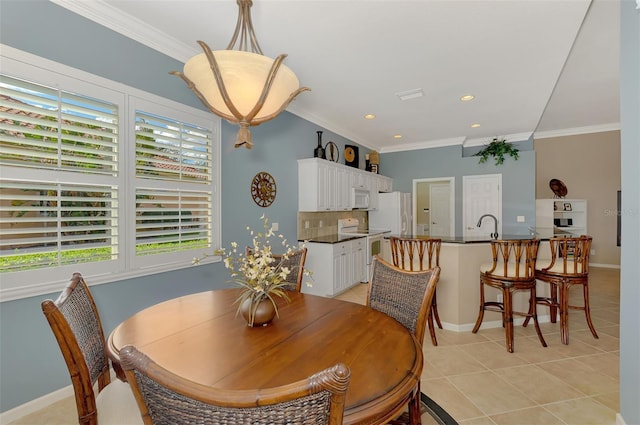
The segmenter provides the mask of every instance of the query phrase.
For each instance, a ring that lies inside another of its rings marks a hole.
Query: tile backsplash
[[[355,218],[359,220],[359,230],[364,231],[368,229],[368,211],[352,210],[354,211],[313,212],[298,212],[297,217],[297,237],[300,241],[309,239],[320,236],[325,236],[337,233],[337,223],[339,219],[350,218]]]

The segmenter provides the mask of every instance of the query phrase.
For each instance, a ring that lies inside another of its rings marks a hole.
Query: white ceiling
[[[297,74],[301,84],[313,90],[300,94],[287,110],[369,148],[382,152],[457,144],[482,145],[498,135],[513,141],[526,139],[533,133],[540,137],[619,129],[619,0],[254,0],[251,17],[263,54],[273,57],[287,52],[285,63]],[[226,48],[238,18],[235,0],[51,0],[183,62],[200,51],[195,40],[204,40],[213,50]],[[401,102],[396,93],[420,88],[425,96]],[[475,100],[464,103],[458,99],[464,94],[475,94]],[[373,121],[362,118],[368,112],[378,116]],[[471,128],[471,123],[479,123],[481,127]]]

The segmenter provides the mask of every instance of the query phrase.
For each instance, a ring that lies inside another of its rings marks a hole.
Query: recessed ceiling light
[[[468,94],[469,95],[465,95],[460,98],[461,101],[466,102],[473,100],[475,97],[474,95]]]
[[[481,126],[479,123],[474,123],[469,127],[473,128],[477,128]]]
[[[395,139],[401,139],[403,136],[401,134],[397,134],[393,136]]]
[[[370,120],[377,118],[375,114],[367,114],[363,116],[365,117],[363,118]]]
[[[424,91],[420,88],[416,88],[418,89],[413,89],[401,92],[397,92],[396,95],[399,99],[403,101],[416,98],[423,97],[424,95]]]

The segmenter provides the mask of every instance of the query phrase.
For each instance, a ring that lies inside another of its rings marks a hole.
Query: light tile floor
[[[561,345],[558,324],[540,324],[548,346],[541,347],[532,324],[526,328],[515,327],[515,353],[506,352],[503,328],[481,329],[478,333],[437,330],[438,347],[432,346],[427,334],[423,351],[425,364],[422,376],[422,390],[462,425],[513,425],[517,424],[600,425],[614,425],[616,413],[619,409],[619,269],[590,268],[590,300],[592,317],[599,339],[594,339],[587,327],[583,311],[570,312],[570,345]],[[67,398],[13,422],[8,425],[63,425],[77,423],[74,398]],[[365,303],[367,284],[361,284],[342,294],[339,298],[359,303]],[[571,292],[572,303],[578,304],[582,297],[581,288],[575,287]],[[422,421],[424,425],[436,425],[436,421],[426,413]]]
[[[505,334],[502,328],[480,329],[478,333],[437,330],[438,346],[433,346],[427,333],[423,347],[425,365],[422,376],[422,390],[462,425],[540,424],[583,425],[615,425],[615,415],[619,410],[619,269],[591,268],[589,285],[591,314],[599,339],[592,338],[582,311],[571,311],[570,316],[570,345],[563,345],[560,341],[559,324],[543,323],[541,328],[548,347],[541,346],[532,323],[526,328],[515,326],[515,353],[508,353],[505,346]],[[340,297],[355,302],[363,302],[366,297],[366,285],[360,285]],[[570,292],[571,304],[582,305],[582,287],[573,287]]]

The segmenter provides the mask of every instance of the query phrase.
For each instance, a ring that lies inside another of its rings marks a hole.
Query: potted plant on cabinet
[[[514,160],[518,160],[519,154],[519,150],[503,138],[494,137],[492,141],[481,150],[473,156],[480,156],[479,164],[487,161],[490,156],[495,158],[495,165],[499,165],[503,164],[506,155],[511,156]]]

